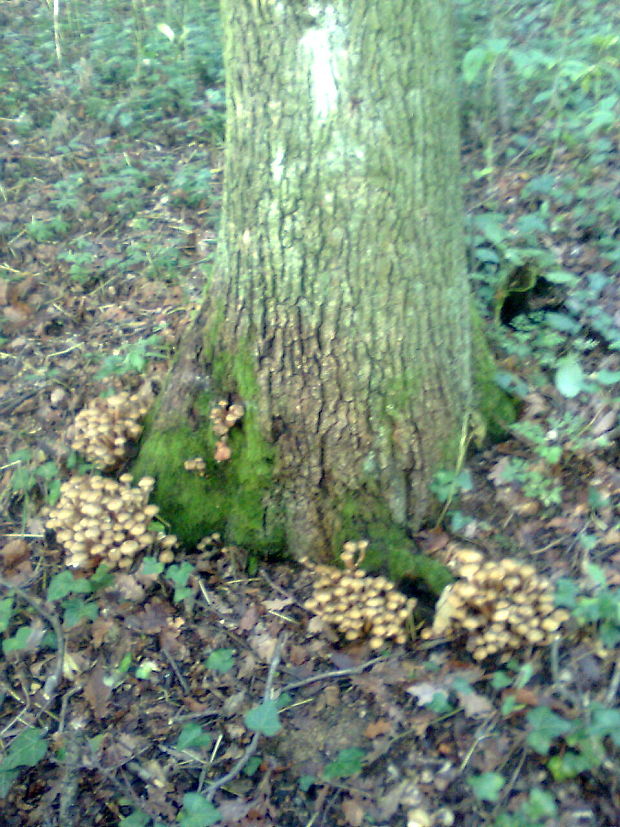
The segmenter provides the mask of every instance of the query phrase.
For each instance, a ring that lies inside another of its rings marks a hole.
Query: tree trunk
[[[142,446],[136,470],[158,478],[158,501],[177,532],[189,542],[216,529],[238,545],[329,559],[345,540],[369,537],[386,548],[418,528],[434,509],[428,486],[437,470],[455,468],[474,401],[471,308],[464,251],[457,117],[449,24],[449,3],[444,0],[222,0],[228,110],[223,212],[216,266],[207,285],[205,303],[184,343]],[[209,412],[218,399],[244,404],[244,419],[230,431],[231,460],[218,462]],[[199,454],[207,461],[206,477],[198,478],[183,470],[183,461]],[[483,345],[476,347],[488,379],[488,356]]]

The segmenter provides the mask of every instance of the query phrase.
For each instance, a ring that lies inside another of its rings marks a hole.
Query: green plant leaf
[[[15,596],[11,595],[8,597],[0,600],[0,632],[5,632],[8,628],[13,613],[14,597]]]
[[[614,708],[599,707],[593,710],[592,717],[588,730],[588,735],[601,737],[610,736],[616,746],[620,746],[620,709]]]
[[[603,385],[608,386],[616,384],[620,382],[620,371],[614,371],[602,370],[596,373],[594,377],[599,383]]]
[[[234,664],[234,660],[235,650],[230,648],[219,648],[221,649],[214,650],[208,657],[206,661],[206,667],[213,670],[221,673],[225,673],[231,670]]]
[[[304,793],[307,793],[311,786],[316,783],[316,778],[312,775],[301,775],[298,782],[299,789]]]
[[[194,722],[190,722],[183,727],[180,733],[175,747],[180,750],[189,749],[195,749],[208,748],[212,740],[212,736],[204,731],[200,725]]]
[[[250,730],[261,733],[267,736],[272,736],[278,733],[282,727],[279,717],[277,706],[274,700],[268,699],[258,706],[248,711],[244,717],[245,724]]]
[[[471,776],[466,781],[471,787],[477,800],[493,802],[498,801],[501,790],[505,783],[505,779],[502,775],[492,772],[488,772],[479,775]]]
[[[328,780],[334,780],[340,778],[347,778],[362,771],[362,760],[365,754],[364,750],[357,748],[348,748],[340,751],[336,759],[325,766],[322,775]]]
[[[261,764],[263,759],[259,756],[252,756],[246,765],[243,770],[243,774],[248,777],[253,776],[259,768]]]
[[[545,272],[544,275],[545,280],[549,281],[556,284],[568,284],[573,285],[578,283],[579,279],[575,274],[567,271],[560,270],[558,271]]]
[[[4,654],[25,649],[32,648],[33,640],[37,639],[36,630],[30,626],[23,626],[18,628],[14,635],[4,640],[2,644]]]
[[[303,792],[307,792],[316,782],[315,776],[311,775],[304,775],[299,778],[298,785]]]
[[[203,796],[198,793],[190,792],[183,795],[183,807],[176,818],[182,827],[208,827],[215,824],[220,818],[220,814],[216,807]]]
[[[528,712],[527,719],[532,729],[527,736],[527,743],[535,750],[541,754],[547,754],[550,748],[552,741],[568,732],[572,729],[572,724],[568,721],[552,712],[548,707],[538,707]]]
[[[89,579],[89,581],[93,593],[95,593],[110,586],[114,583],[114,576],[110,568],[106,564],[101,563]]]
[[[174,583],[175,587],[180,588],[186,586],[190,576],[194,571],[194,567],[189,562],[185,561],[181,565],[174,564],[169,566],[166,570],[166,576]]]
[[[573,398],[579,394],[584,388],[584,382],[585,378],[583,370],[576,357],[572,355],[559,360],[555,378],[555,385],[558,391],[564,396],[568,398]]]
[[[578,586],[574,581],[568,578],[559,578],[556,583],[555,600],[555,606],[562,607],[573,609],[577,604]]]
[[[0,799],[4,799],[8,796],[20,773],[16,770],[8,771],[2,771],[0,766]]]
[[[72,628],[84,620],[93,620],[98,616],[99,610],[97,604],[92,602],[87,602],[83,599],[79,597],[66,599],[63,603],[63,623],[68,629]]]
[[[150,823],[151,820],[149,815],[140,810],[134,810],[129,816],[121,818],[119,822],[119,827],[147,827]]]
[[[605,587],[607,583],[606,576],[604,570],[599,566],[595,564],[591,563],[586,563],[586,571],[591,580],[598,586]]]
[[[0,764],[0,771],[5,772],[22,766],[31,767],[36,765],[45,755],[48,748],[45,730],[34,727],[30,727],[20,733],[13,741],[10,746],[8,751]]]
[[[85,579],[75,578],[72,572],[67,569],[53,576],[49,584],[46,598],[49,603],[63,598],[72,593],[92,593],[92,587],[89,581]]]
[[[158,576],[164,571],[165,565],[159,562],[155,557],[148,556],[143,559],[141,567],[143,574],[148,575],[153,575]]]
[[[463,78],[466,84],[471,84],[479,74],[482,68],[489,58],[489,53],[487,49],[481,46],[477,46],[466,52],[462,62],[462,68]]]
[[[587,758],[583,755],[572,750],[568,750],[561,755],[552,756],[547,763],[547,765],[553,777],[557,781],[563,781],[577,777],[580,773],[593,768]]]
[[[539,788],[535,788],[530,792],[528,801],[524,803],[523,808],[524,814],[530,819],[543,819],[552,817],[557,814],[557,806],[553,795]]]
[[[492,687],[496,689],[502,689],[512,685],[513,679],[509,674],[504,671],[498,671],[493,674],[491,682]]]

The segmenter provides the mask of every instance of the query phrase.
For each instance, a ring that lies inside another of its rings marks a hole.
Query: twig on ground
[[[307,612],[302,602],[297,599],[281,586],[274,582],[272,579],[263,568],[258,570],[261,577],[272,589],[291,601],[292,604],[297,606]]]
[[[246,750],[229,772],[217,779],[209,785],[205,796],[208,801],[212,801],[217,790],[224,786],[237,777],[246,765],[256,750],[260,739],[260,733],[256,732]],[[283,646],[286,640],[286,634],[283,634],[276,642],[267,677],[263,694],[262,703],[264,703],[270,698],[275,676],[281,657]]]
[[[174,672],[179,683],[183,689],[186,695],[190,695],[190,688],[188,684],[171,655],[166,648],[167,647],[162,647],[162,651],[169,663]]]
[[[614,668],[607,692],[606,691],[605,701],[607,705],[611,705],[614,701],[620,684],[620,659],[617,659]]]
[[[280,689],[281,693],[287,692],[310,684],[316,682],[358,674],[362,673],[371,666],[379,662],[387,660],[388,656],[382,655],[369,660],[357,666],[353,667],[316,674],[304,679],[287,684]]]

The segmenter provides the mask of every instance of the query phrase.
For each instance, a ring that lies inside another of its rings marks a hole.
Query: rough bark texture
[[[342,540],[371,535],[386,547],[401,542],[405,531],[417,529],[432,507],[428,486],[436,470],[454,467],[473,399],[471,309],[463,246],[457,120],[447,3],[442,0],[273,0],[222,0],[228,111],[223,215],[218,258],[199,318],[185,341],[140,456],[138,470],[157,474],[161,503],[188,539],[207,530],[225,530],[230,541],[324,558],[332,555]],[[230,463],[210,464],[207,480],[186,479],[171,470],[196,453],[214,452],[207,415],[211,404],[221,397],[245,403],[246,416],[232,443],[233,457]]]

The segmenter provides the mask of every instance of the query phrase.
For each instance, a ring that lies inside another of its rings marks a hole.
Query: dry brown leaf
[[[99,648],[104,641],[111,630],[116,628],[116,623],[114,620],[108,619],[98,616],[92,623],[90,629],[91,641],[94,648]]]
[[[10,568],[21,562],[29,557],[31,553],[30,545],[22,538],[9,540],[0,551],[0,561],[3,568]]]
[[[142,603],[145,593],[144,587],[137,581],[135,575],[120,573],[115,576],[115,585],[123,599],[127,600],[133,603]]]
[[[345,798],[342,803],[343,814],[346,821],[352,827],[360,827],[363,823],[365,816],[365,809],[362,805],[359,799]]]
[[[84,697],[91,708],[93,712],[94,717],[99,720],[105,717],[108,712],[108,703],[112,693],[112,688],[108,686],[104,683],[104,670],[101,664],[96,664],[89,677],[84,687]]]
[[[476,718],[485,717],[493,713],[494,709],[493,704],[486,697],[474,692],[458,692],[457,690],[456,695],[467,717],[472,718]]]
[[[29,305],[24,302],[19,301],[5,307],[3,311],[3,314],[7,321],[13,325],[20,325],[25,323],[32,316],[34,311]]]
[[[392,725],[390,721],[384,719],[380,719],[369,724],[364,731],[365,736],[372,739],[378,736],[392,732]]]
[[[239,621],[238,628],[243,631],[249,631],[255,627],[259,617],[259,612],[256,606],[252,604]]]
[[[285,597],[287,598],[278,598],[270,600],[266,600],[262,601],[262,605],[269,611],[279,612],[286,607],[291,605],[294,602],[292,598]]]
[[[276,647],[277,639],[266,632],[259,632],[250,636],[248,642],[253,651],[257,654],[262,661],[266,663],[270,662]]]

